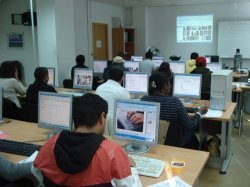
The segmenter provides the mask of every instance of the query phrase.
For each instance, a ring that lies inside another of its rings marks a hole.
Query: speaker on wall
[[[27,26],[31,26],[32,24],[31,12],[24,12],[22,15],[22,19],[23,25]],[[33,12],[34,26],[37,26],[37,13],[35,12]]]

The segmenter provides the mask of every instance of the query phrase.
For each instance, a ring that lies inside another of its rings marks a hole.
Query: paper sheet
[[[222,116],[222,111],[220,110],[216,110],[208,109],[208,112],[204,115],[203,116],[207,118],[214,118],[214,117],[218,118]]]
[[[177,176],[174,177],[165,181],[163,181],[159,183],[148,186],[149,187],[191,187],[191,185],[187,184],[187,183]]]
[[[33,162],[35,159],[38,153],[38,151],[35,151],[31,156],[23,160],[18,162],[18,163],[22,163]]]

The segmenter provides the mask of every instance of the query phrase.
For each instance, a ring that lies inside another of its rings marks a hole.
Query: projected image
[[[178,16],[177,19],[177,43],[197,42],[212,42],[213,34],[213,15],[205,15],[201,16]]]

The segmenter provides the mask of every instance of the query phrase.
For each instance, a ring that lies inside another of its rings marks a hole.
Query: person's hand
[[[134,113],[130,118],[131,122],[134,124],[144,123],[143,122],[144,118],[144,114],[140,113]]]
[[[208,109],[208,106],[201,106],[198,112],[202,115],[207,113]]]

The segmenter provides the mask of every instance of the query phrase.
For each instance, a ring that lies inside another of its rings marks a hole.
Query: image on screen
[[[55,86],[55,68],[51,67],[45,67],[48,69],[49,77],[48,85]]]
[[[75,68],[74,71],[74,77],[73,84],[73,88],[78,88],[84,90],[92,90],[93,78],[93,70],[85,68]]]
[[[200,99],[201,93],[201,74],[176,74],[174,75],[173,94],[174,96],[182,98],[187,98]]]
[[[107,66],[107,61],[103,60],[101,61],[102,60],[97,61],[99,60],[95,60],[94,62],[93,60],[93,69],[95,74],[103,74],[104,70]]]
[[[211,43],[213,38],[213,15],[197,15],[195,16],[178,16],[176,21],[177,43],[189,43],[200,42]]]
[[[148,73],[130,72],[125,72],[124,85],[125,88],[129,93],[134,94],[138,94],[147,95],[148,93],[148,85],[149,77]]]
[[[160,66],[164,60],[164,57],[160,56],[154,56],[152,57],[152,61],[153,61],[156,68]]]
[[[160,104],[153,102],[149,102],[130,100],[122,100],[120,99],[115,101],[115,105],[114,112],[115,110],[114,119],[114,124],[113,126],[114,132],[113,136],[118,139],[126,140],[132,143],[132,145],[129,144],[125,149],[126,151],[131,152],[142,151],[143,148],[148,149],[148,147],[144,145],[153,146],[157,145],[158,139],[159,114]]]
[[[125,61],[124,64],[125,68],[126,68],[131,72],[139,72],[139,61]]]
[[[57,131],[61,131],[63,129],[71,130],[72,126],[72,100],[73,96],[68,94],[63,94],[47,92],[39,92],[38,109],[38,126],[42,128],[46,128],[51,129],[57,132]]]
[[[3,89],[4,88],[0,87],[0,122],[4,121],[3,120]]]
[[[138,62],[143,61],[143,57],[141,56],[131,56],[131,61],[136,62]]]
[[[187,65],[183,62],[179,61],[172,61],[168,63],[170,64],[170,68],[171,69],[173,73],[181,73],[181,74],[185,73],[185,65]]]
[[[209,63],[206,65],[206,69],[207,67],[210,71],[214,72],[220,70],[222,70],[222,63]]]

